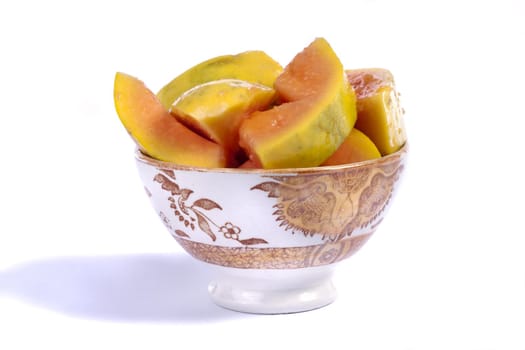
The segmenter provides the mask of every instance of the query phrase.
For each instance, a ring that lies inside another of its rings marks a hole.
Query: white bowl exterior
[[[251,171],[228,169],[222,170],[194,169],[156,161],[137,152],[137,166],[146,191],[156,212],[171,234],[184,249],[199,260],[228,267],[258,269],[287,269],[326,265],[348,258],[364,244],[381,222],[390,204],[404,166],[406,151],[405,147],[398,152],[375,161],[353,164],[348,166],[291,171]]]
[[[184,168],[153,160],[137,152],[137,164],[140,176],[154,209],[170,233],[185,250],[199,260],[212,264],[215,278],[209,284],[209,295],[217,305],[237,311],[256,313],[285,313],[306,311],[324,306],[335,300],[337,294],[330,278],[336,263],[351,256],[367,241],[382,220],[396,190],[403,167],[406,152],[405,148],[398,153],[375,162],[363,163],[354,167],[292,172],[227,171]]]
[[[301,233],[293,233],[275,221],[272,213],[276,211],[274,198],[270,198],[263,192],[250,189],[259,184],[270,180],[256,173],[216,173],[193,170],[174,171],[175,179],[171,179],[155,167],[142,162],[138,162],[139,171],[141,178],[155,210],[173,236],[180,237],[174,230],[180,230],[190,236],[185,238],[197,242],[228,247],[239,247],[243,245],[239,241],[228,237],[228,228],[238,233],[239,240],[254,238],[263,239],[269,243],[249,244],[253,247],[257,246],[266,248],[273,247],[296,247],[323,244],[322,235],[308,236]],[[208,225],[215,236],[215,239],[198,228],[198,218],[194,223],[194,229],[181,223],[173,208],[169,208],[172,203],[168,197],[175,197],[162,188],[161,184],[154,179],[159,175],[167,177],[164,181],[170,181],[177,184],[182,189],[187,189],[192,191],[186,201],[189,206],[197,200],[202,199],[215,202],[221,207],[208,210],[196,208],[208,218]]]
[[[214,265],[214,280],[210,282],[208,289],[210,296],[216,304],[228,309],[251,313],[276,314],[300,312],[320,308],[333,302],[336,298],[337,292],[332,280],[335,264],[298,269],[245,269],[227,268]]]

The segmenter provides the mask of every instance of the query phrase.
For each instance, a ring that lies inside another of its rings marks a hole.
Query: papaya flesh
[[[346,70],[346,75],[356,94],[357,100],[356,104],[358,116],[355,127],[367,135],[374,143],[382,155],[388,155],[400,149],[405,143],[407,138],[403,118],[403,110],[400,105],[399,98],[399,94],[396,90],[393,76],[390,71],[380,68],[369,68],[363,69]]]
[[[288,64],[281,75],[276,79],[274,87],[283,103],[266,111],[255,112],[247,119],[242,122],[239,132],[241,146],[256,165],[265,168],[311,167],[319,165],[335,152],[351,131],[356,119],[355,95],[345,76],[343,66],[327,41],[322,38],[317,38]]]
[[[176,99],[186,91],[194,87],[211,81],[223,79],[237,79],[272,87],[277,77],[283,70],[282,66],[272,58],[262,51],[246,51],[235,55],[228,55],[218,56],[202,62],[190,68],[175,78],[163,87],[157,94],[158,98],[166,109],[169,109]]]
[[[234,79],[223,79],[201,84],[183,93],[173,104],[170,111],[180,122],[224,147],[225,152],[229,157],[229,166],[236,166],[236,156],[240,150],[238,133],[241,122],[251,113],[257,110],[267,109],[273,102],[276,95],[274,89],[267,86]]]
[[[248,159],[239,166],[238,167],[238,168],[243,169],[260,169],[255,163],[254,161]]]
[[[340,165],[363,161],[380,158],[381,154],[373,142],[363,133],[354,127],[346,139],[334,153],[322,164],[323,166]]]
[[[200,167],[226,167],[226,159],[223,149],[219,145],[208,140],[192,131],[175,119],[162,105],[153,92],[146,87],[142,81],[124,73],[118,72],[115,77],[114,86],[114,101],[116,110],[120,120],[132,138],[143,152],[156,159],[184,165]]]

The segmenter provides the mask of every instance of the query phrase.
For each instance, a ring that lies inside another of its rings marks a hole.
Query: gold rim
[[[405,143],[399,150],[391,154],[376,159],[340,165],[299,168],[264,169],[221,168],[206,168],[181,165],[155,159],[142,152],[139,148],[136,149],[135,154],[135,158],[139,161],[159,168],[170,169],[185,171],[195,171],[200,172],[223,173],[246,174],[257,174],[265,176],[276,174],[299,174],[314,173],[321,174],[346,169],[364,167],[371,165],[382,164],[405,156],[408,151],[408,143]]]

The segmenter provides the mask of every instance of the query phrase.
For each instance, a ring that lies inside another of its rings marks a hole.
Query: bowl
[[[336,289],[332,282],[334,268],[361,248],[377,229],[391,204],[405,165],[407,150],[406,144],[398,151],[378,159],[338,166],[285,169],[213,169],[189,167],[156,160],[137,150],[135,157],[140,177],[154,210],[171,235],[185,251],[211,268],[213,272],[213,279],[208,286],[209,295],[217,305],[237,311],[268,314],[300,312],[315,309],[329,304],[336,299]]]

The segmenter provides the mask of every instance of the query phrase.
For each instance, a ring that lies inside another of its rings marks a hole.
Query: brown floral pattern
[[[222,210],[222,207],[216,202],[207,198],[200,198],[190,203],[190,197],[193,192],[191,189],[181,188],[176,181],[176,177],[173,170],[165,169],[157,169],[160,171],[154,177],[153,181],[160,184],[162,189],[170,194],[167,199],[170,204],[170,208],[179,222],[174,224],[164,212],[160,211],[159,216],[164,224],[175,238],[192,238],[188,231],[195,231],[197,227],[201,232],[206,234],[212,241],[216,241],[218,234],[222,234],[224,238],[234,240],[245,246],[259,244],[268,244],[266,240],[254,237],[245,239],[241,239],[241,228],[228,221],[221,225],[214,222],[205,212],[213,210]],[[146,187],[146,191],[151,197],[151,192]]]
[[[323,244],[303,247],[273,248],[231,247],[218,246],[210,244],[196,242],[183,238],[175,237],[179,244],[191,255],[199,260],[214,264],[228,267],[260,269],[289,269],[328,265],[342,260],[348,258],[361,248],[362,245],[369,239],[373,231],[363,234],[350,237],[334,242],[327,241]]]
[[[221,195],[225,209],[216,201],[210,198],[198,198],[192,189],[182,186],[176,175],[179,170],[189,177],[188,168],[179,169],[151,159],[141,154],[137,158],[147,171],[141,172],[147,195],[153,203],[161,220],[175,239],[189,254],[202,261],[227,267],[265,269],[289,269],[328,265],[350,257],[368,240],[380,223],[403,169],[407,148],[372,162],[346,166],[287,171],[233,172],[242,179],[243,186],[235,184],[232,188],[239,192],[239,200],[232,201]],[[250,218],[244,217],[240,206],[259,209],[262,217],[257,217],[257,226],[267,231],[254,237],[246,232],[243,226],[248,227]],[[214,171],[204,176],[204,181],[213,186]],[[302,236],[293,237],[296,232]],[[223,194],[213,191],[218,196]]]
[[[403,167],[400,157],[387,157],[379,166],[361,167],[350,168],[339,171],[326,172],[321,174],[314,173],[297,176],[271,176],[271,180],[257,184],[251,189],[266,192],[268,197],[276,199],[275,210],[273,214],[280,226],[293,232],[301,232],[307,235],[315,235],[320,234],[333,242],[349,236],[357,229],[365,229],[371,226],[375,227],[391,197],[396,183],[400,177]]]

